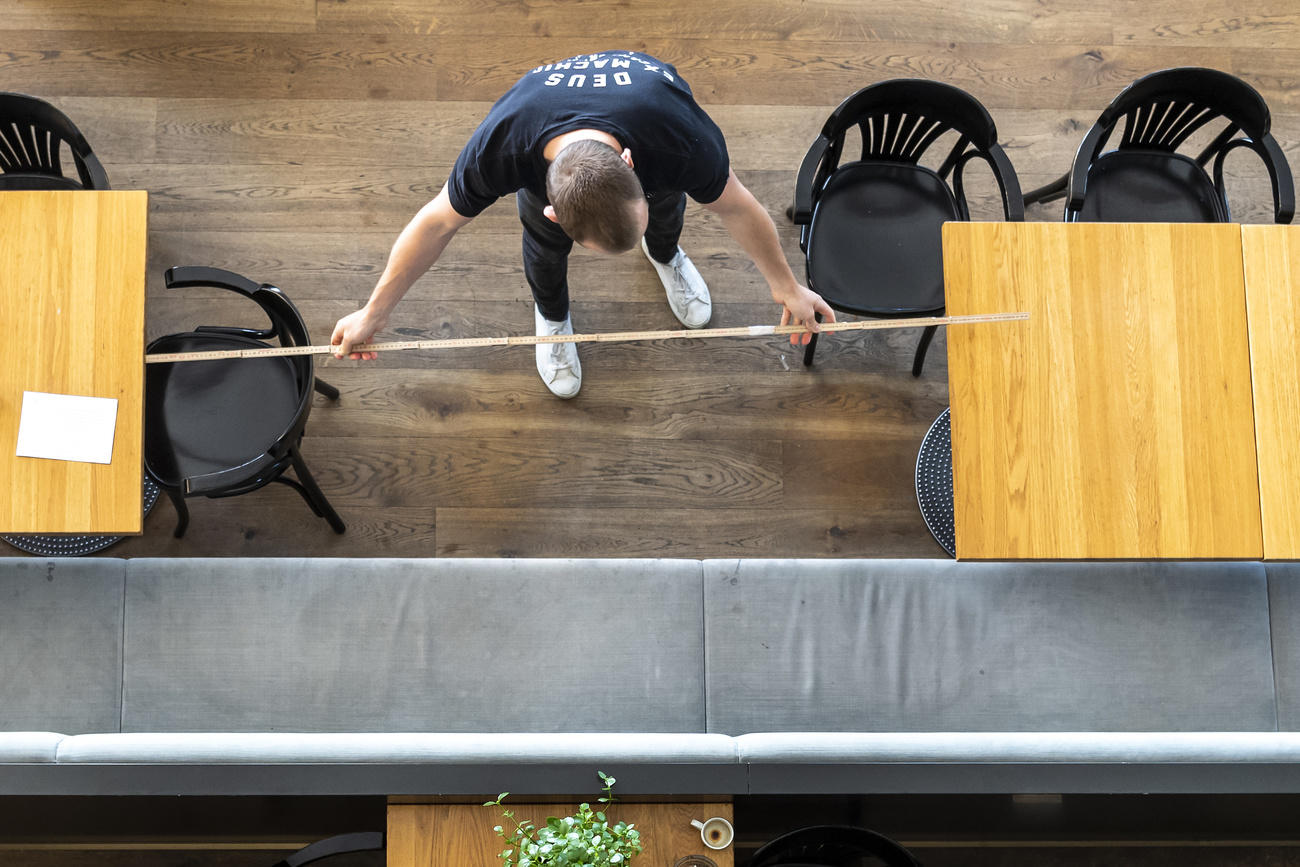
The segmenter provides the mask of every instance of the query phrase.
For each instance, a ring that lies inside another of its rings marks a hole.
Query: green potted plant
[[[530,820],[518,818],[513,811],[502,804],[508,792],[483,806],[502,807],[502,815],[514,828],[497,825],[493,830],[508,844],[498,857],[502,859],[503,867],[623,867],[631,857],[642,852],[640,834],[633,825],[621,821],[611,825],[603,812],[595,810],[587,803],[580,804],[575,814],[562,818],[548,817],[543,825],[537,826]],[[602,804],[613,803],[612,789],[616,779],[598,771],[605,795],[597,800]]]

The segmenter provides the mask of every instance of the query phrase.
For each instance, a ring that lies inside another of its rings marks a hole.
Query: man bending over
[[[709,290],[695,267],[678,245],[687,194],[715,214],[754,261],[783,310],[780,322],[817,330],[816,313],[834,322],[834,313],[821,297],[798,282],[787,264],[772,219],[730,169],[725,141],[719,128],[695,102],[690,89],[672,66],[639,52],[606,51],[533,68],[496,102],[461,152],[444,187],[403,230],[392,249],[387,266],[365,306],[338,321],[331,339],[338,357],[374,359],[375,353],[353,353],[353,347],[369,343],[415,280],[436,262],[454,234],[500,197],[514,192],[523,229],[523,268],[534,298],[537,335],[572,334],[566,264],[573,242],[600,253],[619,254],[639,245],[658,273],[674,315],[688,329],[707,325],[712,312]],[[536,346],[537,369],[545,384],[558,398],[574,397],[582,384],[576,343],[555,343]],[[792,336],[791,343],[807,342],[807,333]]]

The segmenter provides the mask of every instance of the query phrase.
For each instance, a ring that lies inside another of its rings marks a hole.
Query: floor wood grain
[[[865,84],[893,77],[931,77],[964,87],[988,106],[1025,189],[1064,173],[1086,129],[1118,90],[1142,74],[1174,65],[1206,65],[1242,75],[1269,100],[1276,136],[1294,165],[1300,163],[1300,11],[1288,0],[975,0],[963,4],[940,0],[718,0],[714,3],[532,0],[120,0],[0,0],[0,88],[48,97],[83,127],[117,188],[151,192],[147,332],[150,338],[202,324],[257,324],[258,315],[221,291],[164,289],[161,273],[174,264],[209,264],[279,285],[298,303],[317,342],[367,297],[403,224],[438,190],[462,144],[493,100],[531,66],[584,51],[630,46],[674,63],[727,135],[736,172],[776,218],[787,259],[803,274],[796,232],[782,217],[806,146],[834,104]],[[872,332],[826,338],[810,370],[787,343],[770,338],[584,346],[584,391],[572,402],[555,401],[538,380],[527,348],[395,353],[369,365],[322,358],[318,372],[343,392],[338,403],[316,398],[303,453],[350,529],[337,537],[283,485],[227,500],[194,500],[188,537],[172,540],[173,512],[165,500],[146,518],[146,532],[104,552],[122,556],[942,556],[916,510],[912,473],[920,439],[947,403],[946,340],[941,332],[919,380],[909,375],[915,333]],[[531,299],[522,273],[514,202],[502,200],[462,232],[394,314],[387,337],[435,338],[526,333],[531,327]],[[575,324],[581,332],[674,328],[655,276],[638,253],[609,259],[580,253],[570,262]],[[713,287],[716,327],[774,322],[778,313],[760,276],[713,215],[691,204],[683,243]],[[1270,221],[1268,180],[1244,151],[1227,161],[1233,213],[1248,223]],[[972,165],[969,191],[977,218],[996,214],[996,192],[986,171]],[[1059,220],[1060,202],[1029,209],[1029,220]]]

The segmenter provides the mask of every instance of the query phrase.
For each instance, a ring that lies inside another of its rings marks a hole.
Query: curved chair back
[[[1230,219],[1223,174],[1224,160],[1229,152],[1243,146],[1258,154],[1269,172],[1273,191],[1275,222],[1289,224],[1294,212],[1294,183],[1285,157],[1270,132],[1270,115],[1267,105],[1257,91],[1241,79],[1214,69],[1188,67],[1164,70],[1142,77],[1124,89],[1101,114],[1080,145],[1068,179],[1066,219],[1074,221],[1084,212],[1090,174],[1107,154],[1130,154],[1134,160],[1146,160],[1153,170],[1169,171],[1189,184],[1201,183],[1207,190],[1212,186],[1214,201],[1207,203],[1207,220],[1224,222]],[[1177,153],[1199,130],[1217,122],[1224,125],[1194,158]],[[1117,128],[1121,127],[1120,138],[1112,151],[1104,151]],[[1093,218],[1136,219],[1133,213],[1116,213],[1112,218],[1103,213]],[[1213,182],[1203,169],[1213,160]]]
[[[17,93],[0,93],[0,189],[16,190],[63,189],[110,189],[105,171],[82,134],[66,115],[48,103],[35,97]],[[61,149],[65,142],[70,148],[77,175],[76,179],[65,175],[62,164]]]
[[[936,173],[945,180],[953,173],[952,184],[964,219],[970,217],[962,191],[961,172],[966,162],[978,156],[990,165],[1001,192],[1006,220],[1023,220],[1023,206],[1016,174],[997,141],[997,129],[991,116],[980,102],[959,88],[941,82],[919,79],[895,79],[864,87],[843,101],[828,118],[800,168],[792,217],[795,223],[807,226],[817,194],[840,165],[846,134],[857,127],[863,144],[859,161],[917,165],[935,143],[950,131],[958,136]]]
[[[860,126],[864,143],[863,158],[895,159],[914,163],[937,138],[949,129],[956,130],[977,147],[987,148],[997,143],[996,127],[987,110],[971,96],[958,88],[941,82],[921,79],[898,79],[878,83],[864,88],[844,100],[831,114],[821,130],[827,139],[836,139],[853,126]]]
[[[1240,79],[1217,70],[1205,68],[1174,68],[1153,73],[1138,79],[1123,90],[1102,113],[1096,124],[1108,135],[1122,119],[1125,123],[1120,148],[1137,147],[1175,151],[1194,133],[1206,124],[1223,117],[1254,139],[1270,133],[1270,115],[1267,106],[1256,90]]]
[[[755,852],[749,863],[749,867],[846,867],[860,867],[873,859],[889,867],[920,867],[920,863],[910,851],[895,841],[879,833],[855,826],[826,825],[806,827],[784,834],[765,844]]]
[[[310,340],[304,320],[297,308],[282,290],[272,284],[259,284],[241,275],[222,269],[199,266],[175,266],[166,271],[164,278],[167,289],[198,287],[214,287],[236,292],[254,301],[268,317],[270,327],[266,329],[253,329],[201,326],[194,330],[198,333],[227,334],[241,335],[258,340],[276,339],[282,346],[310,346]],[[314,374],[313,356],[308,355],[285,357],[297,370],[304,403],[310,402],[311,386]]]
[[[380,832],[355,832],[335,836],[309,844],[277,862],[271,867],[301,867],[336,856],[363,851],[384,849],[384,834]]]

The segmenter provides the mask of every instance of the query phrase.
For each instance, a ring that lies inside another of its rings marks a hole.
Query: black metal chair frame
[[[304,867],[308,864],[338,855],[364,851],[378,850],[384,848],[384,834],[380,832],[357,832],[333,836],[313,843],[296,851],[285,858],[275,863],[272,867]]]
[[[188,528],[189,516],[184,500],[190,496],[221,498],[249,493],[275,481],[295,489],[316,515],[325,519],[336,533],[345,533],[345,525],[319,488],[301,455],[300,446],[314,390],[332,400],[339,399],[338,389],[315,377],[311,355],[291,356],[298,379],[299,402],[290,425],[261,456],[247,464],[208,474],[183,479],[181,486],[170,484],[146,464],[146,469],[175,506],[179,520],[173,536],[180,539]],[[163,336],[150,343],[149,351],[167,341],[198,335],[220,335],[228,342],[255,348],[268,346],[263,341],[275,338],[284,346],[311,345],[305,325],[297,309],[281,290],[271,284],[260,284],[227,270],[196,266],[178,266],[169,269],[165,276],[166,288],[213,287],[236,292],[256,302],[270,319],[270,328],[258,329],[217,326],[199,326],[192,332]],[[283,475],[291,465],[297,476],[296,480]]]
[[[0,190],[65,189],[83,189],[106,190],[110,187],[105,171],[83,135],[65,114],[41,99],[20,93],[0,92]],[[61,146],[64,142],[69,146],[80,183],[63,174]]]
[[[960,220],[969,220],[969,208],[964,194],[963,171],[971,159],[983,159],[989,166],[1000,190],[1005,218],[1010,221],[1024,220],[1019,182],[1012,165],[997,141],[996,126],[985,108],[969,94],[948,84],[920,79],[895,79],[871,85],[846,98],[832,113],[802,161],[797,178],[794,205],[787,213],[794,223],[801,226],[800,247],[807,257],[818,198],[836,171],[869,163],[906,165],[931,173],[950,188]],[[918,164],[932,145],[951,130],[959,136],[936,172]],[[944,308],[895,314],[826,299],[838,310],[872,317],[911,316],[919,312],[940,314]],[[840,165],[846,134],[856,126],[863,140],[860,160]],[[930,325],[922,333],[913,364],[913,376],[920,376],[927,348],[938,328]],[[818,339],[815,334],[805,349],[804,365],[811,365]],[[809,287],[817,291],[809,273]]]
[[[1066,198],[1064,221],[1076,222],[1085,202],[1090,169],[1106,154],[1121,151],[1142,152],[1191,161],[1203,172],[1213,159],[1213,188],[1217,196],[1216,211],[1222,223],[1231,219],[1224,180],[1224,160],[1230,152],[1243,147],[1257,154],[1269,172],[1274,202],[1274,222],[1281,224],[1291,223],[1295,208],[1294,182],[1284,154],[1270,132],[1270,115],[1266,104],[1254,88],[1232,75],[1213,69],[1188,67],[1163,70],[1144,76],[1125,88],[1101,114],[1081,142],[1070,171],[1051,183],[1024,194],[1025,205]],[[1195,132],[1221,119],[1225,126],[1193,159],[1177,152]],[[1103,151],[1121,120],[1125,124],[1118,145],[1110,152]]]
[[[912,853],[895,841],[879,833],[855,826],[835,825],[805,827],[779,836],[760,847],[751,858],[748,867],[856,867],[864,856],[877,858],[889,867],[920,867],[920,863]]]

